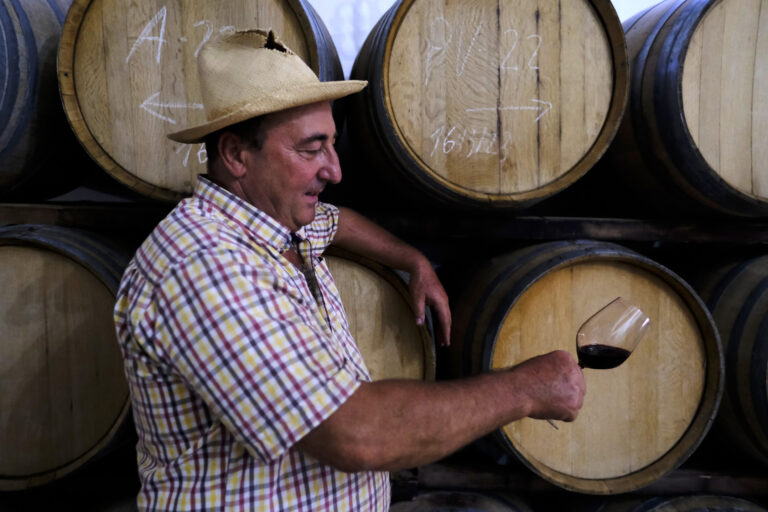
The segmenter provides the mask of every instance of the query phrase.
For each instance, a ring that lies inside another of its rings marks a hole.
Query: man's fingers
[[[451,314],[446,295],[440,295],[436,298],[430,298],[429,303],[436,317],[436,336],[439,346],[450,346],[450,336]]]
[[[414,290],[413,292],[413,296],[416,315],[416,322],[418,326],[424,325],[425,317],[425,308],[426,298],[424,294]]]

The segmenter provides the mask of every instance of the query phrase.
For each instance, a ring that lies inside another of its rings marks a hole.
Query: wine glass
[[[578,361],[581,368],[604,369],[612,369],[622,364],[634,350],[650,325],[650,319],[641,309],[621,297],[617,297],[585,321],[578,330],[576,337]],[[558,428],[551,420],[547,420],[553,427]]]
[[[617,297],[584,322],[578,331],[576,337],[578,361],[581,368],[604,369],[612,369],[623,363],[633,351],[647,330],[650,324],[650,319],[641,309],[621,297]]]

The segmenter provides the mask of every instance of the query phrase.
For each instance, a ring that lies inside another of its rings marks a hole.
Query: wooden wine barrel
[[[20,197],[42,199],[77,186],[77,169],[70,169],[67,164],[73,160],[77,151],[82,151],[66,122],[57,87],[56,66],[56,54],[65,16],[71,0],[31,1],[22,2],[6,0],[0,2],[0,59],[0,172],[0,195],[4,200],[15,199]]]
[[[130,402],[112,317],[112,311],[119,280],[128,258],[87,233],[59,227],[22,225],[0,228],[0,282],[4,283],[0,307],[0,324],[4,328],[0,350],[0,490],[23,489],[47,483],[66,475],[101,453],[113,440],[128,415]]]
[[[390,512],[531,512],[532,510],[525,502],[514,496],[472,492],[466,491],[434,491],[421,494],[408,501],[402,501],[391,504]]]
[[[667,212],[759,217],[768,216],[768,118],[765,113],[768,107],[768,2],[764,0],[665,0],[624,23],[631,66],[630,99],[619,132],[608,153],[610,175],[623,178],[625,185],[612,187],[612,191],[628,198],[634,196],[658,210]]]
[[[379,20],[361,49],[350,76],[370,81],[363,93],[351,97],[347,121],[355,148],[364,148],[363,165],[346,167],[345,180],[364,181],[378,163],[379,171],[373,179],[385,182],[394,190],[411,190],[415,196],[430,197],[450,207],[496,209],[525,207],[561,191],[587,172],[604,152],[618,127],[628,93],[628,68],[623,30],[610,0],[538,1],[500,3],[487,0],[451,4],[436,0],[400,0]]]
[[[350,329],[373,380],[396,378],[434,380],[436,367],[434,341],[427,326],[417,326],[415,309],[403,279],[393,271],[372,261],[340,250],[335,249],[326,254],[326,260],[340,294]]]
[[[629,499],[612,503],[605,503],[598,509],[602,512],[700,512],[704,511],[711,512],[765,512],[766,509],[748,500],[727,496],[697,495],[691,496],[643,498]]]
[[[258,28],[270,28],[317,73],[321,80],[342,79],[343,74],[336,50],[322,22],[306,0],[230,0],[225,3],[202,0],[138,1],[102,0],[75,0],[65,21],[58,61],[59,83],[66,113],[76,134],[88,152],[108,174],[138,193],[157,199],[174,201],[191,192],[197,175],[205,172],[206,153],[204,144],[186,145],[173,142],[166,138],[167,133],[205,122],[199,87],[196,58],[200,45],[222,32]]]
[[[576,331],[588,317],[619,295],[638,305],[651,318],[651,326],[635,351],[623,365],[611,370],[584,370],[588,392],[577,420],[571,423],[557,422],[558,431],[544,421],[526,418],[502,427],[492,437],[505,454],[515,456],[540,476],[565,489],[590,494],[615,494],[635,490],[648,484],[680,465],[697,448],[715,416],[722,391],[722,355],[718,334],[707,309],[690,286],[664,266],[618,245],[589,241],[543,243],[506,254],[484,263],[480,272],[468,274],[451,294],[455,300],[451,356],[456,377],[513,366],[531,357],[557,349],[567,350],[576,356]]]
[[[725,389],[716,424],[718,437],[722,443],[726,443],[729,451],[734,450],[768,466],[768,256],[761,256],[720,266],[701,276],[693,283],[710,310],[719,330],[725,354]]]

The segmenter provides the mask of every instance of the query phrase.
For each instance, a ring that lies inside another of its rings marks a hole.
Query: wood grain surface
[[[707,12],[694,31],[684,61],[682,92],[685,119],[694,142],[710,166],[731,186],[764,199],[768,197],[768,0],[733,0],[719,2]]]
[[[40,248],[5,245],[0,248],[0,280],[3,284],[3,298],[0,316],[3,334],[0,352],[0,489],[23,488],[52,480],[82,465],[110,440],[110,435],[128,411],[128,392],[112,319],[113,293],[84,266],[71,258]]]
[[[431,380],[435,375],[435,363],[434,342],[427,329],[416,325],[415,314],[407,290],[399,277],[390,270],[347,257],[337,255],[326,258],[342,300],[348,318],[350,329],[373,380],[396,378]]]
[[[470,197],[502,200],[540,190],[572,171],[593,148],[600,134],[617,119],[609,119],[609,111],[626,84],[615,83],[614,54],[625,50],[613,47],[605,28],[614,21],[601,16],[589,1],[559,2],[529,0],[498,5],[496,1],[446,2],[439,0],[404,1],[390,31],[384,65],[384,85],[386,100],[396,130],[407,150],[442,186]]]

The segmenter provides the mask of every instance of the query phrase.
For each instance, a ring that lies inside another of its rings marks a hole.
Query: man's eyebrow
[[[309,144],[316,141],[324,142],[329,140],[329,135],[322,133],[318,133],[305,138],[300,140],[298,144]],[[332,138],[335,140],[338,134],[334,133]]]

